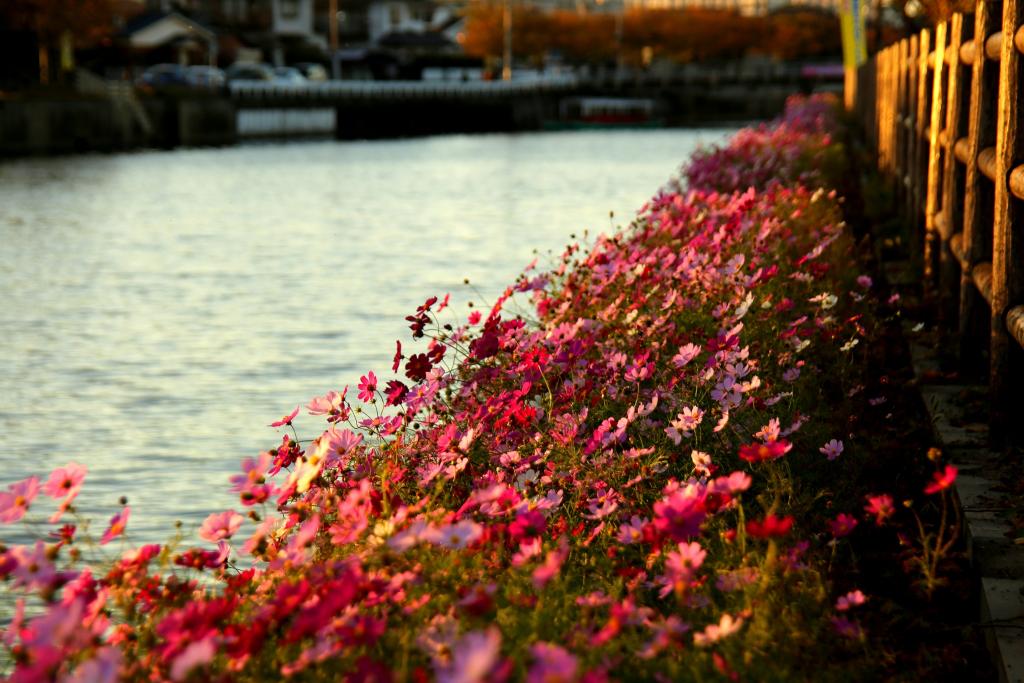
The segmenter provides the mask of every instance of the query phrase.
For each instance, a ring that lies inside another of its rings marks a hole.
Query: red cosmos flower
[[[748,535],[755,538],[766,538],[781,537],[787,535],[790,531],[794,521],[793,516],[778,517],[772,513],[765,516],[763,520],[749,520],[746,524],[746,530]]]
[[[887,518],[893,515],[895,511],[893,500],[891,496],[887,494],[882,494],[877,496],[867,495],[866,499],[868,502],[864,509],[868,514],[874,516],[876,525],[881,526]]]
[[[950,487],[954,482],[958,472],[957,468],[951,465],[947,465],[943,471],[934,473],[933,480],[923,491],[927,494],[935,494]]]
[[[292,421],[297,415],[299,411],[299,406],[297,406],[290,414],[283,417],[279,420],[269,424],[270,427],[280,427],[286,425],[290,425]]]
[[[408,387],[400,381],[396,380],[391,380],[387,382],[385,394],[386,396],[386,405],[393,406],[400,405],[408,392]]]
[[[739,450],[739,457],[743,460],[752,463],[779,459],[792,448],[792,444],[784,439],[780,439],[776,441],[767,443],[761,443],[755,442],[741,446]]]
[[[392,372],[397,372],[403,359],[401,342],[398,340],[396,340],[396,351],[394,357],[393,356]]]
[[[426,375],[432,368],[430,361],[425,354],[414,354],[410,357],[405,366],[405,375],[412,380],[417,382],[425,379]]]

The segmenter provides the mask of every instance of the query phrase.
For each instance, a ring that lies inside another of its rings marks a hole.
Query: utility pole
[[[502,80],[507,81],[512,81],[512,21],[511,0],[504,0],[503,15],[504,42],[503,47],[502,74]]]

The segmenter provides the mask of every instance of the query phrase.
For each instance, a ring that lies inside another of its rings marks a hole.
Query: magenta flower
[[[105,545],[117,537],[124,534],[130,513],[130,507],[126,505],[123,509],[112,517],[108,528],[100,540],[100,545]]]
[[[933,476],[933,480],[924,490],[925,493],[930,495],[948,489],[955,481],[958,472],[957,468],[951,465],[947,465],[942,472],[936,472]]]
[[[37,477],[33,476],[9,486],[7,492],[0,493],[0,523],[8,524],[22,519],[39,492],[39,485]]]
[[[233,510],[230,510],[219,513],[213,513],[208,516],[200,527],[198,534],[203,539],[215,543],[223,539],[228,539],[237,532],[245,518]]]
[[[858,524],[857,519],[851,515],[844,513],[840,513],[835,519],[828,522],[829,527],[832,534],[835,538],[840,538],[851,534]]]
[[[370,370],[367,375],[362,376],[358,385],[358,397],[361,401],[370,402],[374,399],[374,394],[377,387],[377,376]]]
[[[293,420],[297,415],[299,411],[299,406],[295,406],[297,407],[289,414],[283,417],[279,420],[269,424],[270,427],[279,427],[287,425],[291,425]]]

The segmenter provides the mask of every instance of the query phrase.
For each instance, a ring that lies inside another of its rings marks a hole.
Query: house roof
[[[185,36],[201,38],[206,41],[213,41],[216,37],[216,33],[211,29],[200,23],[178,12],[158,12],[141,15],[127,23],[119,33],[120,37],[127,38],[133,47],[155,47]]]

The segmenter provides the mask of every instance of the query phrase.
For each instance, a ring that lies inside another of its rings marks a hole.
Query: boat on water
[[[607,97],[571,97],[561,100],[559,107],[559,116],[557,120],[545,122],[545,128],[553,130],[604,128],[636,128],[659,127],[664,125],[664,121],[656,116],[656,103],[654,99]]]

